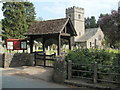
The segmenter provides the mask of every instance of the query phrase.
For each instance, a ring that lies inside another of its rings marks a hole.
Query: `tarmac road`
[[[9,73],[14,73],[17,71],[13,70],[4,70],[3,68],[2,73],[1,75],[0,73],[0,77],[2,77],[2,87],[3,89],[1,90],[13,90],[11,89],[15,90],[13,89],[17,90],[20,89],[18,90],[23,90],[23,88],[28,88],[33,90],[36,89],[38,90],[38,88],[68,88],[70,90],[70,88],[73,89],[71,88],[76,88],[77,89],[78,88],[78,90],[94,90],[96,89],[91,89],[83,87],[79,87],[79,88],[74,86],[67,85],[65,84],[66,85],[62,84],[64,85],[53,83],[55,82],[50,82],[39,79],[33,78],[30,77],[25,75],[26,76],[22,75],[17,75],[11,74]],[[10,89],[5,89],[5,88],[9,88]],[[1,70],[0,72],[1,74]],[[16,88],[18,89],[15,89]]]
[[[54,83],[41,80],[27,78],[23,76],[11,75],[7,74],[4,70],[2,77],[2,88],[69,88],[69,87],[62,85],[56,84]]]

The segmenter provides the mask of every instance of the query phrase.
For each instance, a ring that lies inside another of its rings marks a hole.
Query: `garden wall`
[[[2,67],[3,63],[2,59],[3,60],[2,58],[4,57],[2,57],[3,55],[4,54],[0,54],[0,67]]]
[[[53,81],[59,83],[64,83],[64,82],[67,77],[67,70],[66,72],[67,68],[67,64],[65,60],[61,58],[57,58],[57,59],[54,64],[54,68],[53,77]]]
[[[2,57],[4,58],[0,60],[0,62],[4,61],[3,62],[2,64],[4,65],[0,65],[6,68],[7,67],[14,67],[27,66],[33,66],[34,59],[34,55],[33,54],[23,53],[6,53],[1,56],[0,57]]]

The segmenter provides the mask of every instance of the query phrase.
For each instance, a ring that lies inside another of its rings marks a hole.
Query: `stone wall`
[[[4,55],[4,59],[2,60],[4,63],[4,67],[14,67],[27,66],[33,66],[34,62],[33,64],[34,60],[34,55],[33,54],[23,53],[4,53],[6,54],[2,54]]]
[[[66,17],[69,17],[70,18],[73,25],[77,33],[77,36],[75,37],[75,41],[80,37],[85,34],[85,30],[84,17],[84,8],[81,8],[73,6],[73,7],[66,9]]]
[[[60,83],[64,83],[64,82],[67,77],[67,65],[66,61],[62,58],[59,58],[55,61],[54,66],[53,79],[54,82]]]
[[[4,54],[0,54],[0,67],[2,67],[3,63],[2,59],[3,60],[2,58],[4,57],[2,57],[3,55]]]

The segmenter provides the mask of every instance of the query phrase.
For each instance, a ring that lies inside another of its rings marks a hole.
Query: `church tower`
[[[77,7],[73,6],[74,7],[67,8],[66,11],[66,17],[71,19],[73,25],[77,33],[77,37],[76,35],[75,40],[76,42],[76,39],[80,37],[85,34],[85,30],[84,19],[84,9],[82,8]]]
[[[120,0],[118,3],[118,10],[120,10]]]

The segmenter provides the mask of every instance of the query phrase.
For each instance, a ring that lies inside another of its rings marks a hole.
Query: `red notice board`
[[[20,40],[16,40],[15,42],[14,40],[13,48],[14,46],[14,50],[20,50],[21,49],[20,46]]]
[[[21,39],[7,39],[6,42],[8,51],[9,50],[26,50],[27,48],[27,40]]]

